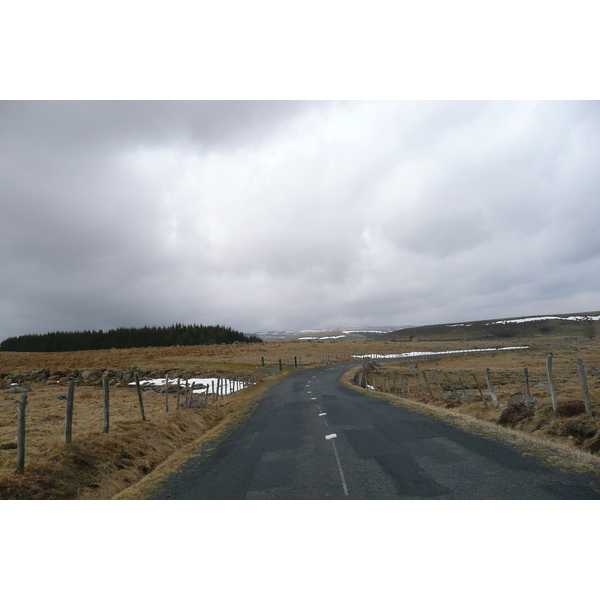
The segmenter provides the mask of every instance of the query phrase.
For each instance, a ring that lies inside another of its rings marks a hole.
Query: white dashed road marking
[[[325,437],[327,438],[325,439],[332,440],[332,443],[334,451],[341,480],[344,492],[344,495],[348,496],[349,495],[343,471],[339,457],[336,445],[334,439],[338,435],[334,434],[331,434]]]

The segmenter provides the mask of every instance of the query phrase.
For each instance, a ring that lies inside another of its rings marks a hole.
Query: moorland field
[[[388,336],[368,341],[314,341],[126,349],[51,353],[0,353],[0,499],[52,498],[96,499],[144,497],[156,482],[198,451],[208,451],[247,415],[268,386],[295,369],[313,368],[325,363],[361,361],[352,356],[414,352],[437,352],[506,346],[529,346],[524,350],[463,355],[453,354],[425,361],[415,357],[406,363],[375,362],[367,368],[368,393],[420,410],[451,416],[457,424],[478,422],[499,435],[506,433],[551,449],[553,460],[560,454],[570,466],[600,472],[600,360],[600,342],[580,335],[578,339],[550,335],[474,340],[418,339],[393,341]],[[170,381],[195,377],[245,378],[256,384],[230,395],[217,398],[209,396],[195,406],[176,408],[176,388],[143,391],[146,419],[142,421],[135,387],[130,386],[135,373],[144,378],[169,376]],[[18,400],[26,392],[28,399],[26,410],[26,457],[24,474],[15,473]],[[73,443],[65,444],[64,435],[66,394],[70,380],[75,380]],[[525,392],[524,368],[528,369],[530,389],[535,404],[525,410],[517,409],[503,419],[514,395]],[[552,410],[546,365],[548,352],[553,352],[553,371],[560,405],[569,407],[557,413]],[[576,362],[579,357],[585,365],[593,415],[586,415]],[[103,434],[103,372],[110,380],[110,432]],[[490,369],[490,378],[500,405],[493,406],[485,382],[485,370]],[[430,373],[431,394],[414,373]],[[473,373],[477,377],[486,401],[482,401]],[[165,390],[170,397],[169,412],[165,410]],[[434,369],[440,376],[440,387],[434,384]],[[355,385],[348,376],[345,383]]]

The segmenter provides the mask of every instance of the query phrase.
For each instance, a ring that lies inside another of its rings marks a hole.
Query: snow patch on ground
[[[344,334],[361,333],[378,333],[380,334],[387,333],[387,331],[379,330],[344,330],[343,332]]]
[[[598,316],[571,316],[567,317],[551,316],[529,317],[525,317],[518,319],[501,320],[485,323],[486,326],[493,325],[522,323],[549,320],[556,320],[579,321],[581,322],[589,320],[595,321],[600,320],[600,315]],[[459,324],[448,324],[447,327],[469,327],[473,324],[457,323]]]
[[[332,336],[328,336],[318,337],[314,336],[306,337],[299,337],[298,340],[327,340],[338,339],[346,337],[345,333],[344,335]]]
[[[382,355],[378,354],[360,355],[352,355],[352,358],[357,358],[361,359],[368,358],[379,359],[413,357],[450,354],[461,354],[477,352],[490,352],[512,350],[528,349],[530,346],[520,346],[518,347],[510,347],[490,348],[463,350],[458,350],[434,352],[410,352],[398,354],[392,354]]]
[[[504,320],[488,323],[492,325],[497,324],[504,324],[519,323],[532,322],[546,320],[556,320],[579,321],[596,320],[600,320],[600,316],[571,316],[567,317],[549,316],[544,316],[540,317],[533,317],[518,319]]]
[[[191,378],[187,380],[189,389],[194,383],[195,387],[192,393],[199,394],[204,393],[208,390],[210,392],[217,386],[218,378]],[[222,396],[238,391],[247,387],[243,382],[224,379],[220,379]],[[148,379],[140,381],[140,385],[147,388],[163,387],[166,383],[166,378],[159,378],[155,379]],[[185,380],[180,380],[180,388],[185,389]],[[177,379],[169,379],[169,384],[176,385]],[[133,382],[127,385],[131,386],[137,385]]]

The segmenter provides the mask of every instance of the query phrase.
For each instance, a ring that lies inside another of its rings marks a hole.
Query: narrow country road
[[[169,478],[155,495],[154,499],[599,499],[600,495],[583,476],[565,473],[532,457],[525,457],[509,445],[470,433],[439,420],[364,395],[341,384],[339,378],[349,365],[335,365],[296,373],[270,388],[251,416],[206,458],[190,460],[182,470]]]

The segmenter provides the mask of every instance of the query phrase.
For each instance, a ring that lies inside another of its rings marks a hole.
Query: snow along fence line
[[[191,406],[194,394],[204,396],[204,404],[206,405],[209,398],[212,398],[213,402],[219,398],[246,388],[256,383],[252,376],[236,377],[233,379],[219,378],[190,378],[183,381],[181,378],[171,379],[167,375],[163,378],[148,379],[137,382],[132,382],[127,385],[132,386],[139,386],[138,389],[146,391],[158,391],[159,388],[164,388],[165,396],[165,408],[168,413],[168,395],[170,390],[177,392],[177,408],[179,408],[181,391],[184,391],[184,406]]]
[[[514,351],[525,350],[531,348],[528,346],[518,346],[514,347],[508,347],[490,348],[463,350],[455,350],[439,352],[410,352],[398,354],[378,355],[380,354],[357,355],[353,355],[352,358],[361,359],[367,363],[372,362],[404,362],[428,360],[433,360],[455,354],[469,354],[487,352]]]

